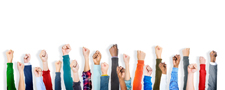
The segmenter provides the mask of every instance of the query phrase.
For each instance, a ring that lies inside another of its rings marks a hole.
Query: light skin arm
[[[186,90],[195,90],[194,87],[194,74],[197,70],[197,64],[192,64],[188,66],[188,74],[187,85]]]
[[[90,50],[87,48],[83,47],[82,52],[83,50],[83,54],[85,61],[84,72],[86,72],[90,70],[89,63],[89,56]]]
[[[73,60],[70,65],[71,68],[73,72],[73,81],[75,82],[79,82],[79,76],[78,72],[79,68],[79,65],[76,60]]]
[[[62,63],[61,61],[57,61],[56,63],[55,61],[56,72],[60,72]]]
[[[17,67],[20,75],[19,82],[18,90],[25,90],[25,86],[24,75],[24,64],[23,64],[19,62],[17,62]]]
[[[119,66],[117,68],[117,74],[118,76],[121,89],[122,90],[127,90],[126,85],[124,80],[125,76],[125,69],[123,67]]]
[[[101,62],[101,67],[102,75],[107,75],[107,73],[109,66],[106,62],[102,63]]]
[[[47,63],[48,57],[48,55],[46,51],[44,50],[43,49],[39,55],[40,59],[41,58],[43,65],[43,71],[45,71],[49,70],[48,65],[48,61]]]
[[[162,47],[158,46],[156,46],[155,49],[155,51],[157,59],[163,59],[161,57],[162,51]]]
[[[129,56],[125,54],[123,54],[123,58],[125,63],[125,69],[126,67],[125,74],[125,80],[130,80],[130,75],[129,66],[130,56]]]

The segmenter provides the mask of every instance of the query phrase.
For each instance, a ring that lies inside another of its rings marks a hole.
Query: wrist
[[[174,65],[175,68],[177,68],[179,67]]]
[[[24,71],[23,70],[19,70],[19,74],[22,75],[24,74]]]
[[[60,72],[60,70],[56,70],[56,72]]]
[[[161,55],[156,57],[158,58],[156,59],[161,59]]]
[[[97,63],[93,63],[96,65],[100,65],[100,62],[95,62]]]
[[[102,72],[102,75],[107,75],[107,72],[103,71],[105,72]]]
[[[66,55],[70,54],[68,53],[63,53],[63,56]]]
[[[162,72],[162,74],[167,74],[167,72]]]
[[[6,62],[11,63],[12,63],[12,60],[9,60]]]

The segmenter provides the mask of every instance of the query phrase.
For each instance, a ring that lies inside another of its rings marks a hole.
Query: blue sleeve
[[[144,76],[144,81],[143,79],[144,83],[144,90],[152,90],[152,85],[151,78],[153,77],[149,76]]]
[[[130,80],[125,80],[125,85],[126,83],[127,90],[131,90],[131,86],[132,88],[131,83],[131,77]]]
[[[100,90],[108,90],[109,78],[109,76],[101,76],[100,79]]]
[[[173,68],[171,75],[170,83],[169,88],[171,90],[179,90],[178,83],[178,68]]]
[[[63,58],[63,71],[64,73],[63,74],[64,82],[66,90],[73,90],[73,80],[71,76],[70,60],[69,55],[64,55]]]
[[[25,90],[33,90],[33,86],[32,73],[32,65],[25,65],[24,69],[25,83]]]
[[[37,90],[46,90],[45,84],[44,83],[42,77],[36,77],[36,84]]]
[[[94,70],[93,73],[93,82],[94,90],[100,90],[100,82],[101,70],[101,66],[99,65],[94,65],[93,70]]]
[[[61,73],[60,72],[56,72],[55,81],[55,90],[62,90],[61,87]]]

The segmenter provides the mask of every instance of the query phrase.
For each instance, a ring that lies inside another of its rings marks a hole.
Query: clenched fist
[[[216,51],[211,51],[210,54],[211,62],[215,62],[216,61],[217,53]]]
[[[124,81],[125,75],[125,69],[121,66],[117,66],[117,74],[119,79],[123,79]]]
[[[162,74],[167,74],[167,65],[165,63],[161,63],[160,62],[159,67],[162,72]]]
[[[24,59],[24,63],[29,63],[31,58],[31,55],[29,54],[25,54]]]
[[[118,51],[117,44],[114,44],[109,50],[112,57],[117,57],[118,55]]]
[[[71,50],[71,48],[69,44],[67,44],[63,46],[62,49],[63,55],[68,55]]]
[[[142,51],[138,50],[137,52],[137,56],[138,60],[144,60],[145,59],[145,55],[147,55]]]
[[[41,77],[42,75],[42,69],[39,67],[35,67],[34,72],[36,77]]]
[[[162,49],[162,47],[158,46],[156,46],[155,49],[155,51],[157,59],[161,59]]]
[[[206,62],[205,58],[201,56],[199,59],[200,64],[205,64]]]
[[[89,55],[90,51],[88,48],[84,47],[83,46],[82,52],[83,50],[83,55],[85,59],[89,59]]]
[[[186,48],[182,50],[183,56],[189,56],[190,52],[190,48]]]
[[[107,73],[109,66],[106,62],[102,63],[101,62],[101,67],[102,75],[107,75]]]
[[[47,52],[44,50],[43,49],[39,55],[40,59],[41,57],[42,62],[47,62],[48,56]]]
[[[14,51],[12,50],[10,50],[6,52],[7,60],[8,63],[12,63]]]
[[[193,73],[197,71],[197,64],[190,64],[188,67],[188,73]]]
[[[125,64],[129,64],[130,58],[131,57],[125,54],[123,54],[123,59],[125,63]]]
[[[77,73],[79,69],[79,65],[76,60],[73,60],[70,65],[71,69],[72,69],[73,73]]]
[[[178,68],[180,61],[180,55],[175,55],[173,58],[173,64],[175,68]]]
[[[93,56],[92,55],[93,59],[95,65],[99,65],[101,60],[101,53],[98,51],[97,50]]]
[[[60,72],[61,67],[62,63],[61,61],[57,61],[56,63],[55,61],[56,72]]]
[[[148,65],[147,64],[144,68],[144,72],[146,76],[151,76],[152,72],[152,68]]]
[[[24,68],[24,64],[23,64],[19,62],[17,62],[17,67],[19,71],[19,72],[23,72]]]

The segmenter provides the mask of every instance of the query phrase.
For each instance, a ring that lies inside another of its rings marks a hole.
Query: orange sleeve
[[[143,72],[144,60],[138,60],[137,69],[136,67],[135,75],[133,83],[133,90],[141,90],[142,88],[142,83],[141,85]]]

